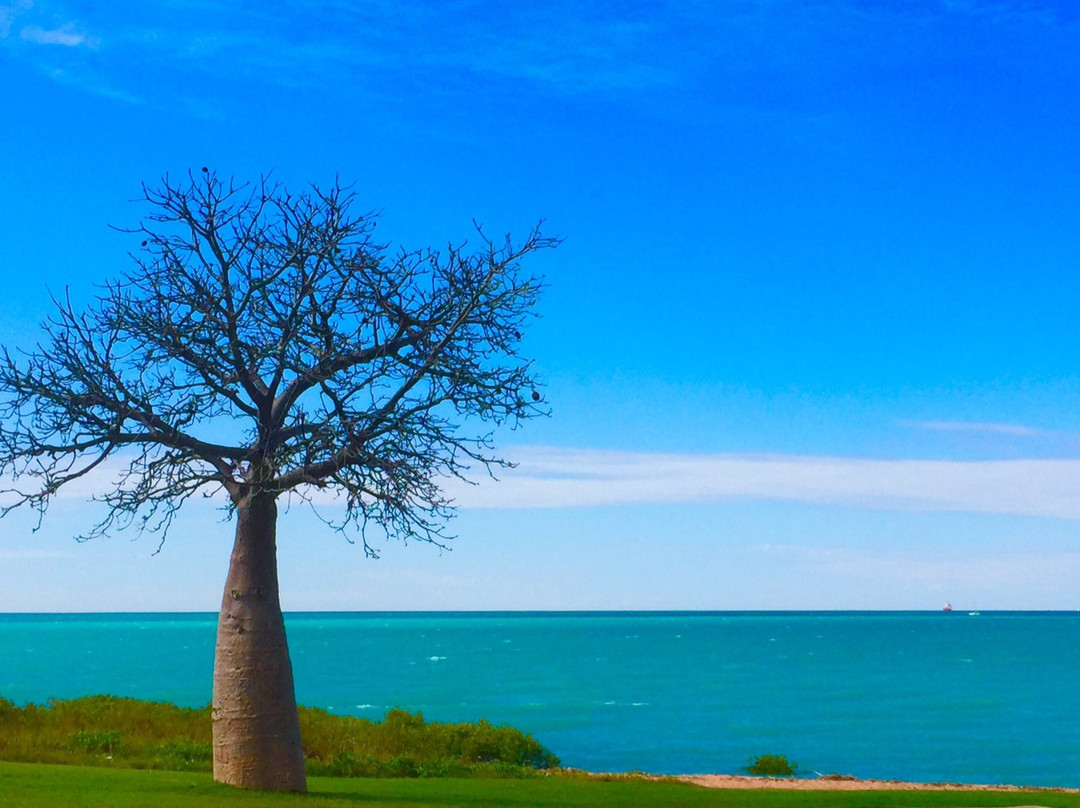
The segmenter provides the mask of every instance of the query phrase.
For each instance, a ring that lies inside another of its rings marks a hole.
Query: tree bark
[[[276,504],[273,497],[263,494],[248,497],[238,505],[236,536],[219,617],[213,684],[213,720],[214,780],[243,788],[306,792],[306,779],[292,672],[279,596],[276,553]]]

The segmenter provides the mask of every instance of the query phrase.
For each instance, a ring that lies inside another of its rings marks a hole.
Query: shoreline
[[[926,783],[892,780],[860,779],[846,776],[826,775],[813,778],[776,778],[742,775],[700,774],[673,775],[672,779],[708,788],[723,789],[821,790],[826,791],[946,791],[969,792],[1033,792],[1080,793],[1078,788],[1032,786],[1019,786],[1003,784],[969,784],[953,782]]]
[[[814,777],[776,777],[726,774],[694,774],[662,775],[643,772],[593,772],[570,768],[561,771],[598,780],[639,779],[661,781],[676,781],[711,789],[817,791],[925,791],[1023,793],[1027,792],[1080,794],[1080,788],[1051,786],[963,783],[949,781],[935,782],[923,782],[858,778],[844,775],[818,775]]]

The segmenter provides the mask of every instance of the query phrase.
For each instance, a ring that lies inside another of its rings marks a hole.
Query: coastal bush
[[[140,766],[142,768],[180,771],[193,770],[210,770],[212,761],[212,744],[207,742],[183,740],[173,743],[168,743],[156,748],[155,752],[149,764]]]
[[[511,727],[497,726],[482,720],[475,723],[426,722],[421,714],[398,709],[389,711],[381,723],[350,716],[335,716],[321,709],[300,708],[300,723],[308,773],[314,775],[345,777],[522,777],[541,769],[557,768],[559,759],[532,737]],[[180,771],[210,771],[212,764],[210,707],[195,709],[109,696],[95,696],[65,701],[52,700],[45,706],[29,704],[22,708],[0,697],[0,760],[57,763]]]
[[[153,760],[176,760],[176,755],[167,751],[171,744],[210,744],[209,707],[196,710],[182,708],[169,704],[145,702],[108,696],[93,696],[68,701],[50,700],[45,706],[30,704],[20,708],[8,702],[0,706],[0,759],[13,761],[125,766],[154,767]],[[156,768],[174,768],[169,765],[161,765]],[[207,764],[201,767],[183,767],[210,769]]]
[[[797,763],[790,763],[785,756],[767,754],[751,760],[750,764],[745,770],[752,775],[774,777],[790,777],[796,775]]]
[[[530,770],[556,768],[560,760],[531,736],[507,726],[497,727],[484,720],[473,723],[426,722],[420,713],[413,714],[399,709],[390,710],[381,723],[348,716],[333,716],[325,711],[311,708],[301,708],[300,715],[302,735],[310,773],[343,776],[396,776],[400,777],[462,775],[474,773],[485,767],[516,767]]]
[[[72,735],[72,745],[77,749],[93,754],[111,754],[120,747],[121,733],[114,730],[101,731],[97,730],[80,730]]]

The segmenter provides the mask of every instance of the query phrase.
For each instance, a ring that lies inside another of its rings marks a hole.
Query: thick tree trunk
[[[238,506],[236,536],[219,617],[213,687],[214,780],[244,788],[306,792],[306,780],[291,666],[279,598],[276,552],[276,505],[273,497],[262,495],[248,498]]]

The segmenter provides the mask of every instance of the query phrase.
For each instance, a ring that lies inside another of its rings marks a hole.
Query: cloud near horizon
[[[716,454],[708,455],[645,453],[521,446],[512,457],[519,467],[502,473],[498,484],[484,481],[474,487],[456,483],[445,488],[461,508],[552,508],[663,504],[703,504],[753,500],[784,501],[874,510],[969,512],[1080,519],[1080,459],[1030,459],[975,461],[871,459],[821,456]]]
[[[940,460],[880,459],[835,456],[728,454],[679,454],[532,446],[509,447],[504,455],[518,466],[500,471],[494,481],[475,471],[476,485],[445,479],[443,489],[460,509],[551,509],[624,506],[715,504],[751,501],[789,502],[863,510],[984,513],[1080,520],[1080,459]],[[111,487],[122,465],[117,458],[60,490],[57,497],[69,503],[89,499]],[[331,490],[309,490],[310,501],[321,510],[340,507],[341,499]],[[217,493],[206,502],[220,507],[226,500]],[[10,505],[10,495],[4,495],[0,501]]]

